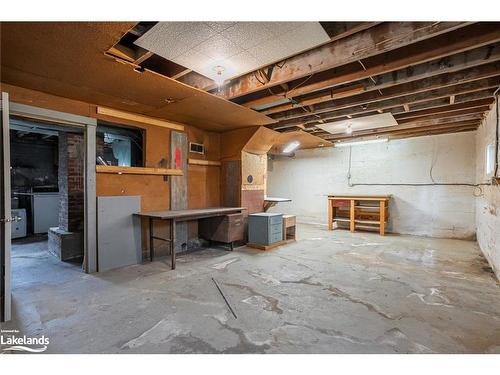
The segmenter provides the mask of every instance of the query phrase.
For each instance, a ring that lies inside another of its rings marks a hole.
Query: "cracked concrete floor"
[[[369,233],[330,232],[319,226],[298,225],[298,242],[266,252],[243,247],[231,252],[218,249],[209,249],[179,257],[177,269],[172,272],[162,260],[92,275],[83,274],[77,266],[60,262],[46,252],[46,242],[15,246],[13,252],[13,290],[14,320],[1,328],[18,329],[21,334],[39,336],[43,334],[51,339],[48,352],[57,353],[500,353],[500,287],[475,243],[467,241],[390,235],[383,237]],[[212,276],[216,279],[236,312],[237,320],[232,316],[212,281]]]

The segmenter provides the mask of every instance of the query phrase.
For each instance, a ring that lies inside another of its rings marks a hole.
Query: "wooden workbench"
[[[338,223],[348,223],[350,231],[354,232],[357,228],[371,230],[377,228],[381,236],[385,234],[385,228],[389,216],[388,212],[390,196],[360,195],[328,195],[328,229],[332,231],[334,222]]]
[[[154,255],[154,239],[170,243],[171,264],[171,268],[175,270],[176,264],[176,253],[174,248],[175,240],[175,226],[177,222],[201,219],[211,217],[222,216],[233,213],[240,213],[247,209],[243,207],[213,207],[215,208],[176,210],[170,210],[147,212],[141,212],[134,214],[140,217],[148,219],[149,223],[149,239],[150,261],[153,261]],[[162,220],[170,222],[170,239],[155,236],[153,232],[153,224],[155,220]]]

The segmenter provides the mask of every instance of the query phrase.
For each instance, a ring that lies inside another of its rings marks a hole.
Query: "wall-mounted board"
[[[141,231],[140,218],[133,215],[141,211],[141,196],[102,196],[97,198],[97,218],[98,240],[98,271],[101,272],[142,262],[141,243]]]

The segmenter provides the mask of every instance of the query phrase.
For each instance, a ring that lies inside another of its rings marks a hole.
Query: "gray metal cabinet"
[[[249,242],[254,244],[269,245],[280,241],[283,239],[282,226],[283,219],[282,214],[274,213],[258,213],[249,215],[248,220],[248,228]]]

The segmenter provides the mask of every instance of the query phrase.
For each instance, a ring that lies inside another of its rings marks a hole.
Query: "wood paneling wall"
[[[170,148],[170,130],[165,128],[97,114],[96,105],[73,100],[15,86],[2,84],[0,90],[9,92],[11,101],[24,104],[95,118],[122,125],[140,128],[145,130],[145,167],[168,167]],[[98,196],[141,195],[141,210],[154,210],[169,209],[169,181],[164,181],[163,176],[146,176],[98,174],[96,186]],[[188,201],[190,207],[220,206],[220,184],[219,180],[220,172],[217,167],[199,167],[205,170],[194,174],[188,181]],[[206,154],[194,156],[209,160],[220,160],[220,134],[206,131],[189,126],[185,126],[189,141],[203,143],[205,144]]]

